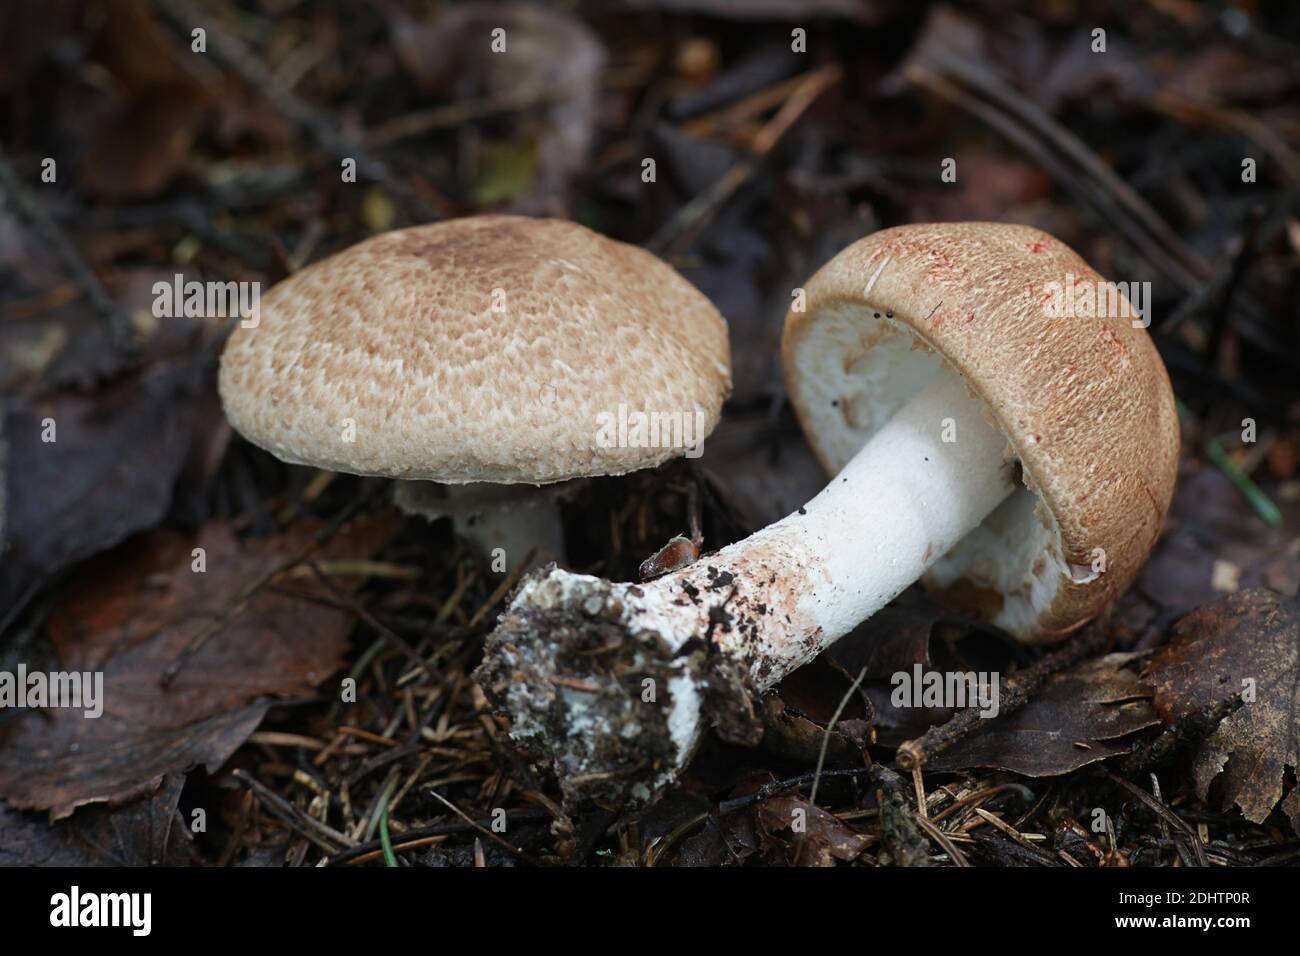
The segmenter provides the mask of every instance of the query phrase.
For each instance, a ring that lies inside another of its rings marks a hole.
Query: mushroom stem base
[[[674,780],[691,755],[715,700],[722,703],[712,724],[724,738],[753,746],[761,736],[761,725],[748,703],[753,693],[725,655],[709,654],[703,643],[680,647],[645,626],[628,627],[638,612],[626,603],[626,586],[551,568],[535,572],[522,584],[510,608],[488,640],[484,660],[474,676],[498,711],[510,715],[512,739],[541,765],[557,774],[567,806],[589,800],[616,809],[645,805]]]

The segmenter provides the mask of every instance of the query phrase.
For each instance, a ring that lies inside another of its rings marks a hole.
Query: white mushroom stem
[[[1014,469],[1005,438],[986,418],[984,408],[956,374],[944,374],[895,413],[822,492],[796,513],[684,569],[645,584],[612,584],[555,569],[521,588],[502,627],[506,631],[532,608],[544,613],[560,606],[576,606],[586,615],[609,618],[611,607],[626,634],[654,633],[675,661],[690,638],[709,639],[758,692],[767,690],[889,602],[982,521],[1014,488]],[[677,752],[653,787],[666,783],[687,762],[701,731],[701,696],[683,665],[678,676],[669,681],[670,711],[666,722]],[[514,706],[522,737],[536,739],[539,730]],[[584,704],[578,697],[558,701],[571,709]],[[523,701],[518,693],[515,702],[537,711],[536,699]],[[515,625],[508,639],[517,646],[522,636]],[[527,678],[528,667],[515,660],[512,665]]]
[[[503,549],[506,570],[515,568],[531,556],[530,565],[566,560],[564,536],[559,506],[554,500],[537,498],[523,501],[512,507],[491,507],[472,514],[454,516],[455,531],[469,541],[489,561],[493,561],[495,549]]]
[[[501,549],[504,557],[502,571],[514,569],[532,553],[532,564],[566,560],[562,521],[556,495],[552,490],[528,486],[483,484],[439,484],[434,482],[405,480],[394,484],[394,502],[403,513],[419,515],[431,520],[451,516],[455,532],[469,542],[484,561],[493,562],[496,549]]]
[[[616,586],[633,613],[624,619],[632,630],[653,629],[675,650],[693,636],[709,633],[716,644],[746,668],[760,691],[771,687],[891,601],[993,511],[1014,488],[1006,443],[958,377],[949,375],[908,402],[816,497],[799,511],[686,568],[646,584]],[[717,607],[737,617],[756,615],[766,619],[752,635],[742,627],[709,625],[709,612]],[[551,578],[581,577],[557,570]],[[701,595],[691,601],[690,589]]]

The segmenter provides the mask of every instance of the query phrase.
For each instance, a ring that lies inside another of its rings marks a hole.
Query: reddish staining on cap
[[[931,253],[929,257],[932,263],[928,271],[927,284],[933,284],[937,281],[946,278],[953,269],[954,265],[953,261],[948,257],[939,253]]]
[[[1107,324],[1102,324],[1100,336],[1109,343],[1115,346],[1121,353],[1125,353],[1127,349],[1115,334],[1114,330]]]

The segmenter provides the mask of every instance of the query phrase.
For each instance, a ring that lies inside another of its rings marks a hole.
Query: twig
[[[994,128],[1037,159],[1056,180],[1124,232],[1133,247],[1186,292],[1194,290],[1208,277],[1209,267],[1136,192],[1080,140],[1049,115],[1025,99],[993,71],[953,52],[910,64],[903,73],[907,80],[961,107]],[[949,77],[968,87],[973,93],[951,81]]]
[[[973,812],[982,819],[1026,849],[1033,850],[1037,849],[1014,827],[995,814],[981,807],[976,807]]]
[[[1216,307],[1212,313],[1211,331],[1205,352],[1207,365],[1220,366],[1220,357],[1224,340],[1227,336],[1232,322],[1234,299],[1239,297],[1243,281],[1260,254],[1260,231],[1265,218],[1264,208],[1258,204],[1251,208],[1250,216],[1236,255],[1231,256],[1225,271],[1225,279],[1218,293]]]
[[[843,696],[824,730],[808,802],[815,805],[818,786],[831,734],[835,725],[843,710],[864,679],[868,668],[864,666],[855,680]]]
[[[473,615],[466,626],[471,631],[478,626],[492,609],[515,587],[519,580],[533,560],[537,552],[535,547],[529,551],[524,560],[517,565],[498,585]]]
[[[941,830],[938,826],[925,817],[918,814],[915,819],[916,824],[935,841],[958,867],[971,867],[970,863],[963,853],[957,848],[948,835]]]
[[[799,776],[765,784],[752,793],[747,795],[720,802],[718,806],[718,813],[723,816],[762,802],[782,792],[804,786],[812,782],[817,775],[810,772]],[[824,778],[854,777],[871,773],[871,766],[824,771],[819,775]]]
[[[951,815],[962,811],[969,810],[1003,792],[1012,791],[1027,801],[1032,798],[1032,792],[1025,785],[1018,783],[1004,783],[980,789],[955,800],[948,806],[938,813],[931,819],[936,823]]]
[[[1278,132],[1266,122],[1241,110],[1229,108],[1207,100],[1196,99],[1176,93],[1156,92],[1143,99],[1135,100],[1138,104],[1176,120],[1180,123],[1234,131],[1248,138],[1270,154],[1282,176],[1289,185],[1300,181],[1300,159]]]
[[[207,31],[209,47],[215,58],[237,74],[249,90],[260,94],[278,111],[311,137],[322,148],[337,160],[353,159],[361,176],[380,184],[406,207],[427,222],[441,217],[424,196],[396,177],[385,163],[376,158],[361,144],[344,136],[330,119],[312,107],[283,85],[242,41],[218,25],[215,16],[205,12],[189,0],[155,0],[164,15],[178,30],[187,35],[198,25]]]
[[[1203,845],[1196,831],[1163,803],[1133,783],[1102,767],[1101,771],[1110,781],[1130,792],[1157,815],[1185,837],[1195,857],[1195,865],[1204,867],[1209,865]]]
[[[723,204],[745,184],[789,129],[824,91],[840,80],[841,72],[837,65],[830,65],[810,71],[803,76],[777,114],[759,130],[753,140],[751,156],[737,162],[709,187],[688,202],[651,237],[646,246],[649,250],[664,253],[678,252],[688,246]]]
[[[320,583],[330,592],[333,597],[411,661],[416,666],[432,679],[437,678],[421,655],[406,640],[379,621],[357,602],[330,581],[320,566],[316,561],[308,559],[304,562]]]
[[[652,856],[649,866],[658,866],[660,860],[664,859],[670,850],[687,834],[700,824],[710,818],[710,813],[704,812],[682,822],[665,836],[662,841],[653,847]]]
[[[30,195],[27,188],[10,166],[0,144],[0,193],[7,197],[18,214],[53,251],[75,283],[90,301],[94,309],[107,323],[113,345],[124,352],[131,352],[135,347],[129,319],[110,297],[94,273],[65,233],[48,213]]]
[[[1099,622],[1093,622],[1077,635],[1062,649],[1041,659],[1007,679],[999,703],[999,717],[1004,717],[1023,706],[1046,678],[1073,665],[1103,648],[1108,640],[1105,629]],[[905,770],[924,765],[929,759],[967,736],[978,727],[986,724],[979,711],[973,708],[962,711],[941,726],[933,727],[920,737],[904,742],[896,751],[896,764]]]
[[[451,822],[409,829],[402,832],[393,846],[394,852],[415,848],[431,840],[472,832],[477,823]],[[326,862],[325,866],[335,866],[358,862],[383,851],[381,840],[372,840],[333,854]],[[512,823],[538,822],[551,819],[551,815],[543,810],[520,809],[506,812],[507,822]],[[493,821],[489,819],[483,822],[489,824]]]
[[[460,817],[474,830],[501,846],[513,855],[534,866],[544,866],[541,862],[522,850],[514,846],[499,836],[473,820],[454,804],[431,787],[427,792],[438,800]]]
[[[336,853],[339,847],[352,847],[356,845],[354,840],[304,813],[287,800],[263,784],[243,769],[233,770],[233,776],[248,787],[267,808],[297,833],[329,853]]]
[[[409,137],[420,135],[446,128],[459,126],[478,119],[484,119],[502,114],[527,110],[540,110],[555,103],[559,98],[550,92],[531,89],[521,89],[486,97],[456,102],[398,116],[371,129],[366,135],[367,144],[375,148],[382,148]]]

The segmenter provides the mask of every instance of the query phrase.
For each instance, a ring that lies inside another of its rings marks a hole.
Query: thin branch
[[[261,95],[277,110],[337,160],[351,159],[355,161],[357,170],[366,179],[379,183],[395,198],[426,222],[441,218],[425,196],[397,177],[387,164],[377,158],[362,144],[343,135],[330,118],[307,103],[286,87],[241,40],[217,24],[217,17],[187,0],[156,0],[158,7],[175,28],[187,36],[196,27],[205,28],[210,49],[215,59],[238,75],[249,90]]]
[[[113,345],[126,353],[135,348],[129,319],[110,297],[90,267],[64,232],[55,221],[32,197],[27,187],[12,169],[0,144],[0,194],[9,200],[16,212],[53,251],[73,280],[107,324]]]

